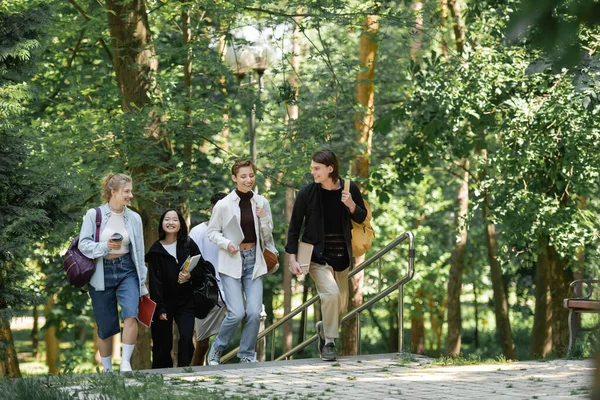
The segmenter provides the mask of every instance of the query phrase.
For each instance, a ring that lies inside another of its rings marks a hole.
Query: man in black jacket
[[[319,150],[312,156],[311,173],[315,182],[305,186],[299,191],[295,202],[289,227],[286,251],[289,255],[291,272],[297,275],[304,273],[296,258],[299,240],[314,245],[309,272],[315,283],[320,296],[323,320],[316,323],[316,329],[319,335],[319,349],[322,360],[333,361],[337,359],[335,344],[341,319],[346,312],[348,301],[348,274],[352,261],[351,231],[352,227],[351,219],[358,223],[363,222],[367,214],[363,199],[356,184],[351,182],[349,192],[344,191],[344,182],[339,175],[339,163],[335,154],[329,150]]]

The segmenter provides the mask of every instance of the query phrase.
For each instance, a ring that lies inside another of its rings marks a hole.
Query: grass
[[[46,363],[46,345],[44,339],[44,332],[40,331],[38,335],[39,339],[38,353],[37,357],[33,355],[33,345],[30,335],[32,330],[28,329],[13,329],[12,331],[15,347],[18,357],[20,370],[23,376],[28,377],[40,376],[48,373],[48,367]],[[93,361],[94,353],[93,342],[90,340],[85,340],[82,347],[82,341],[76,341],[71,338],[65,338],[59,343],[61,365],[59,366],[60,372],[89,373],[93,373],[96,367]]]
[[[465,358],[461,354],[454,358],[447,356],[440,357],[436,359],[432,363],[433,365],[452,366],[478,365],[485,364],[510,364],[513,360],[508,360],[503,356],[499,356],[494,359],[482,359],[477,355],[470,355]]]
[[[260,400],[261,396],[250,396],[245,394],[241,397],[236,395],[232,396],[221,389],[199,387],[192,384],[186,386],[182,385],[175,387],[169,384],[166,378],[161,375],[135,373],[131,374],[107,374],[49,376],[33,378],[13,379],[0,379],[0,399],[52,400],[81,399],[158,400],[180,400],[192,398],[199,398],[207,400],[222,400],[227,393],[227,399],[242,400]]]

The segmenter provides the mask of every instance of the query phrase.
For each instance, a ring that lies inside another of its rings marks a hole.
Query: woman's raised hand
[[[235,254],[240,250],[234,244],[230,242],[228,245],[227,249],[230,254]]]

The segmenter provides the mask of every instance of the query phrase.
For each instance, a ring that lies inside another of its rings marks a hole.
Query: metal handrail
[[[399,326],[399,334],[398,338],[399,342],[399,351],[403,346],[403,286],[414,277],[414,266],[415,250],[414,235],[409,230],[398,237],[370,258],[353,269],[348,275],[349,279],[380,259],[407,239],[409,239],[408,270],[407,275],[395,283],[379,293],[367,302],[347,313],[342,319],[340,323],[341,325],[355,316],[375,303],[388,296],[397,289],[399,292],[399,304],[398,308]],[[308,308],[319,300],[319,295],[316,295],[299,306],[286,315],[281,319],[260,332],[257,337],[257,341],[265,337],[292,319],[299,314],[305,312]],[[317,335],[315,334],[279,357],[275,358],[272,350],[271,355],[271,360],[280,360],[289,357],[317,340]],[[239,346],[222,357],[220,362],[225,362],[235,356],[239,348]],[[357,316],[357,323],[358,335],[360,335],[359,319]],[[357,342],[360,343],[360,336]]]

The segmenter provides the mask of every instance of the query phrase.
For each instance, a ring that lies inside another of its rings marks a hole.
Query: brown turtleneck
[[[256,234],[255,229],[254,218],[252,210],[251,199],[254,196],[252,191],[245,193],[241,192],[236,189],[236,193],[240,198],[240,210],[241,214],[240,223],[244,236],[242,243],[253,243],[257,242]]]

